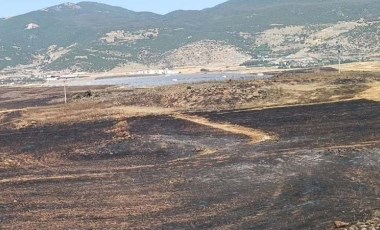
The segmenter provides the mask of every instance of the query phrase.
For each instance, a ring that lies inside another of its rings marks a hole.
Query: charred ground
[[[174,112],[165,110],[146,115],[146,110],[138,110],[134,114],[129,106],[122,114],[106,105],[107,97],[101,107],[96,101],[91,105],[100,110],[97,116],[84,116],[82,120],[71,109],[88,112],[88,108],[81,102],[65,109],[65,115],[75,117],[70,120],[63,117],[58,118],[53,107],[4,112],[0,114],[2,125],[0,129],[0,190],[0,226],[5,229],[80,229],[129,228],[200,229],[204,228],[223,229],[333,229],[335,219],[350,222],[368,219],[380,206],[380,172],[378,168],[380,161],[380,103],[353,97],[369,87],[363,83],[359,91],[353,90],[348,94],[340,95],[344,100],[304,105],[276,106],[269,108],[250,108],[204,112],[205,108],[197,108],[197,112],[186,111],[182,108]],[[272,139],[253,144],[246,130],[268,135]],[[198,122],[197,117],[210,124],[204,126]],[[35,118],[36,114],[47,117],[42,121]],[[283,79],[277,79],[285,89]],[[235,132],[240,129],[245,131],[240,134]],[[278,82],[266,82],[277,86]]]

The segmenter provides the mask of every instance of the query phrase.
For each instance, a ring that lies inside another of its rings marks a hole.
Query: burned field
[[[126,229],[134,228],[195,229],[209,228],[222,229],[331,229],[335,220],[354,222],[368,218],[380,205],[380,131],[380,103],[363,100],[343,102],[298,106],[272,108],[257,110],[252,109],[175,115],[140,116],[82,122],[69,125],[49,124],[29,126],[16,130],[6,125],[0,128],[0,155],[2,162],[0,169],[0,226],[4,229]],[[253,143],[248,134],[256,130],[269,135],[271,139]],[[18,119],[19,114],[14,112],[3,115],[3,122]],[[235,126],[225,126],[226,122]]]
[[[380,103],[364,100],[342,101],[341,102],[294,106],[263,109],[252,109],[228,111],[215,113],[194,113],[212,121],[221,122],[228,122],[252,128],[264,130],[279,135],[280,139],[276,144],[276,149],[287,148],[301,148],[332,147],[377,141],[379,137],[380,121]],[[279,148],[279,144],[284,145]]]
[[[23,109],[28,107],[32,107],[50,105],[61,103],[64,101],[64,93],[62,87],[0,87],[0,109]],[[92,86],[90,87],[82,86],[80,87],[70,87],[70,91],[68,93],[69,97],[74,95],[78,92],[82,92],[88,90],[89,88],[93,89],[103,89],[107,87],[101,86]]]

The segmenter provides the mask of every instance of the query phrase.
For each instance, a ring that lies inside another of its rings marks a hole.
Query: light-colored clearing
[[[307,39],[306,43],[309,44],[316,45],[321,44],[326,41],[330,39],[335,38],[341,35],[342,34],[352,30],[359,26],[363,26],[367,25],[363,23],[363,24],[356,22],[340,22],[340,23],[332,25],[324,29],[313,34]]]
[[[380,102],[380,83],[378,82],[377,82],[373,84],[372,87],[365,91],[361,93],[356,96],[357,99],[363,99]]]
[[[234,125],[226,123],[220,123],[212,122],[202,117],[179,114],[177,114],[172,116],[176,118],[189,121],[198,124],[202,125],[221,130],[235,134],[242,135],[249,137],[251,139],[251,143],[258,143],[269,140],[273,139],[274,138],[264,132],[259,130],[256,130],[241,126],[237,125]]]
[[[372,62],[364,62],[346,63],[341,65],[341,69],[344,71],[362,71],[375,72],[379,72],[380,70],[380,61],[374,61]],[[338,69],[338,65],[332,65],[331,67]]]
[[[319,83],[312,83],[308,84],[293,84],[295,85],[289,84],[280,84],[276,87],[295,92],[293,91],[302,91],[307,92],[314,91],[320,89],[333,88],[334,86],[327,85]]]

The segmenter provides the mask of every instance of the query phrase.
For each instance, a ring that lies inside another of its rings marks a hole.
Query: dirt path
[[[227,123],[220,123],[212,122],[207,119],[202,117],[186,115],[182,114],[176,114],[172,117],[179,119],[190,121],[194,123],[210,127],[228,132],[235,134],[241,135],[245,135],[251,139],[251,143],[258,143],[273,139],[275,138],[266,133],[262,131],[249,128],[242,126],[229,124]]]
[[[32,177],[34,176],[20,177],[15,177],[11,178],[3,179],[0,180],[0,184],[13,184],[28,183],[49,182],[53,182],[73,180],[97,179],[102,178],[109,178],[118,174],[118,173],[131,171],[133,170],[137,170],[151,168],[156,167],[153,165],[144,165],[140,166],[136,166],[121,168],[116,168],[112,170],[114,171],[105,172],[81,173],[66,175],[48,176]]]

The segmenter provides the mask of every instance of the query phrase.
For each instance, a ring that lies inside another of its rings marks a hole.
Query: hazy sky
[[[183,9],[187,10],[190,9],[201,9],[214,6],[221,3],[227,0],[92,0],[94,1],[116,6],[121,6],[121,7],[136,11],[149,11],[157,13],[164,14],[170,12],[174,10]],[[78,0],[22,0],[0,0],[0,17],[4,17],[13,16],[59,4],[66,2],[72,2],[76,3],[82,0]]]

